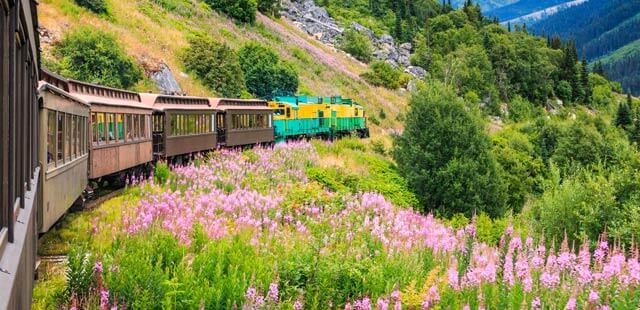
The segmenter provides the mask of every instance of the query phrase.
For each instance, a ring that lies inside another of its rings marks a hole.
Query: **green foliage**
[[[193,4],[190,0],[151,0],[162,7],[168,11],[175,13],[182,16],[189,17],[193,15],[195,11]]]
[[[244,89],[244,78],[238,57],[234,51],[224,44],[220,44],[205,36],[196,36],[189,39],[190,45],[182,54],[182,60],[187,70],[193,72],[208,88],[225,97],[231,97],[235,98],[239,97]]]
[[[411,98],[411,109],[407,116],[404,133],[396,139],[393,154],[401,173],[406,176],[410,185],[415,191],[422,203],[424,210],[435,210],[444,215],[463,213],[469,216],[476,212],[486,212],[493,217],[501,216],[504,212],[506,203],[505,186],[499,176],[499,167],[490,150],[490,141],[477,114],[470,110],[461,99],[456,96],[452,89],[436,82],[432,87],[419,89]]]
[[[155,167],[154,174],[154,179],[156,183],[161,185],[166,183],[168,180],[170,176],[170,170],[166,162],[158,162]]]
[[[533,118],[536,113],[536,108],[530,102],[518,96],[516,98],[512,99],[508,106],[509,119],[515,122],[522,122]]]
[[[106,0],[74,0],[78,5],[83,7],[97,14],[106,14],[108,11]]]
[[[275,51],[256,42],[249,42],[242,46],[239,51],[239,55],[240,65],[245,75],[246,88],[257,97],[269,97],[277,95],[291,95],[295,94],[298,88],[299,81],[297,72],[288,64],[279,59]]]
[[[628,103],[622,102],[621,102],[618,107],[616,114],[615,123],[614,121],[615,126],[626,128],[626,127],[631,125],[633,121],[633,118],[631,109]]]
[[[257,9],[261,12],[265,14],[276,16],[276,17],[279,16],[281,7],[280,2],[279,0],[258,0],[257,3]]]
[[[503,179],[507,188],[507,205],[515,211],[519,212],[527,201],[528,197],[531,193],[541,192],[546,168],[541,158],[537,157],[534,151],[534,147],[525,134],[509,129],[500,132],[493,137],[494,145],[493,152],[502,170],[501,179]]]
[[[62,75],[70,78],[111,87],[128,89],[132,87],[139,81],[143,79],[143,72],[135,62],[126,54],[113,35],[93,28],[86,27],[67,33],[62,40],[54,49],[54,53],[60,65]]]
[[[75,247],[68,253],[67,269],[66,276],[68,285],[65,294],[66,299],[74,297],[78,300],[84,300],[89,296],[94,280],[94,265],[96,260],[94,256],[89,254],[86,248],[82,247]]]
[[[362,77],[369,83],[375,86],[381,86],[393,90],[398,88],[402,85],[400,83],[400,79],[402,72],[399,70],[394,68],[391,64],[381,61],[375,61],[370,66],[370,70],[362,74]]]
[[[236,20],[240,22],[247,23],[254,23],[256,18],[256,11],[258,8],[258,4],[256,0],[205,0],[205,2],[215,10],[219,11]]]
[[[354,57],[359,60],[366,63],[370,62],[372,58],[372,46],[370,41],[368,37],[361,33],[356,30],[350,28],[346,30],[343,34],[340,45],[340,48]]]
[[[572,92],[573,94],[572,88],[569,82],[562,80],[557,84],[556,89],[556,96],[560,99],[566,102],[567,102],[571,101],[572,97]]]

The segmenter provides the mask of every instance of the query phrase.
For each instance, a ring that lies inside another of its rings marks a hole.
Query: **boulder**
[[[158,71],[151,73],[150,77],[163,94],[181,94],[183,93],[181,89],[170,68],[165,63],[161,63]]]
[[[426,78],[427,74],[428,74],[426,70],[423,68],[416,66],[407,66],[405,70],[405,73],[407,73],[413,76],[418,79],[422,79]]]

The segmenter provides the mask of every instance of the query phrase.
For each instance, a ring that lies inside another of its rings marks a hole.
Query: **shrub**
[[[205,2],[215,10],[219,11],[236,20],[245,23],[254,23],[256,16],[257,4],[256,0],[205,0]]]
[[[400,87],[400,79],[402,72],[399,70],[392,67],[394,66],[382,61],[378,61],[374,62],[370,65],[370,71],[363,73],[362,76],[366,81],[375,86],[381,86],[390,89],[396,89]]]
[[[558,83],[556,87],[556,93],[557,97],[565,102],[567,102],[571,100],[572,96],[572,88],[569,82],[563,80]]]
[[[126,54],[113,35],[93,28],[82,28],[76,31],[68,33],[54,50],[55,55],[59,60],[62,75],[74,79],[116,88],[130,88],[143,78],[143,72],[133,60]]]
[[[197,36],[189,39],[190,45],[182,54],[182,60],[187,70],[194,72],[199,79],[210,89],[225,97],[240,97],[244,88],[244,78],[238,57],[234,51],[224,44],[220,44],[205,36]]]
[[[280,1],[278,0],[258,0],[257,4],[257,8],[260,12],[278,17],[281,6],[280,5]]]
[[[106,14],[107,12],[107,5],[105,0],[75,0],[75,1],[78,5],[83,7],[97,14]]]
[[[297,72],[288,64],[281,61],[275,51],[260,44],[255,42],[251,42],[242,46],[239,51],[239,57],[240,65],[245,75],[246,87],[250,92],[259,97],[270,97],[276,95],[292,95],[296,93],[299,82]]]
[[[383,141],[381,140],[372,140],[370,146],[372,151],[378,154],[382,155],[386,155],[386,148]]]
[[[158,162],[155,168],[154,175],[154,179],[157,184],[165,184],[169,178],[170,176],[170,170],[166,162]]]
[[[403,134],[396,139],[393,156],[398,164],[400,174],[405,176],[421,201],[423,209],[436,211],[447,216],[462,212],[469,217],[476,212],[485,212],[494,218],[503,215],[506,200],[505,187],[500,178],[497,162],[490,151],[491,144],[478,115],[471,111],[450,87],[437,83],[429,87],[421,87],[412,96]]]
[[[372,57],[372,47],[369,38],[365,35],[354,29],[347,29],[343,34],[342,39],[340,43],[340,48],[354,57],[359,60],[366,63],[370,62]]]

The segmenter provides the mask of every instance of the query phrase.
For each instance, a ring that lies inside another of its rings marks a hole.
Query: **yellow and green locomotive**
[[[319,137],[332,139],[338,137],[349,135],[356,135],[360,137],[368,137],[369,133],[366,125],[365,112],[363,107],[352,100],[338,96],[330,97],[302,96],[278,96],[269,102],[269,107],[274,110],[274,124],[276,141],[283,141],[300,138]]]

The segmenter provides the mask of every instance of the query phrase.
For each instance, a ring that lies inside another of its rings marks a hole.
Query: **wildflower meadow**
[[[297,142],[243,151],[222,150],[192,159],[188,164],[163,166],[171,171],[167,174],[157,168],[154,176],[129,181],[124,203],[114,212],[119,215],[111,221],[97,217],[88,232],[89,242],[75,246],[69,255],[65,289],[57,297],[58,306],[71,308],[116,309],[416,309],[637,309],[640,305],[640,265],[638,247],[626,248],[603,237],[599,240],[585,240],[580,244],[545,239],[543,235],[525,235],[508,225],[496,245],[480,241],[475,222],[456,228],[432,215],[419,212],[394,201],[412,201],[409,196],[398,198],[403,185],[385,192],[367,191],[364,185],[352,186],[355,190],[331,186],[330,173],[321,173],[328,156],[337,146],[321,142]],[[343,180],[343,184],[363,184],[355,177]],[[384,176],[382,183],[396,183],[392,176]]]

